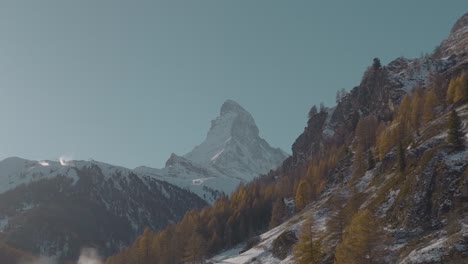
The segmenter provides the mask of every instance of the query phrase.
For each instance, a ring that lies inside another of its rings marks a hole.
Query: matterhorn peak
[[[213,166],[224,174],[249,180],[278,166],[285,158],[284,152],[278,149],[274,149],[263,139],[259,135],[259,130],[251,114],[235,101],[231,100],[227,100],[221,105],[220,115],[211,122],[211,126],[204,141],[183,157],[198,164],[203,164]]]
[[[221,107],[220,114],[221,115],[223,115],[229,113],[245,114],[249,114],[241,105],[236,102],[232,100],[226,100]]]

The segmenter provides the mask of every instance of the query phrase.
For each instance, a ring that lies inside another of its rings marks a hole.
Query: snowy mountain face
[[[357,192],[361,198],[359,209],[373,208],[375,214],[388,236],[381,242],[386,252],[377,262],[384,263],[417,264],[452,263],[467,263],[468,253],[468,104],[454,106],[460,117],[465,138],[465,149],[455,151],[445,143],[447,136],[448,111],[443,112],[435,119],[421,129],[421,135],[414,135],[414,143],[406,149],[408,162],[412,164],[404,174],[398,172],[396,167],[397,151],[392,150],[370,170],[353,182],[353,159],[351,155],[340,161],[336,169],[329,171],[327,178],[327,186],[318,199],[314,201],[303,210],[282,224],[258,236],[258,244],[246,250],[245,243],[221,252],[211,258],[208,262],[246,264],[251,263],[290,264],[297,263],[293,258],[291,245],[287,250],[282,235],[292,233],[299,237],[301,227],[306,217],[312,217],[315,223],[313,230],[325,248],[324,255],[318,263],[334,263],[334,249],[338,242],[330,224],[337,212],[331,198],[341,197],[345,200],[350,199],[352,192]],[[371,114],[382,120],[387,120],[387,113],[393,111],[398,105],[403,95],[410,92],[415,85],[427,89],[432,74],[438,74],[442,80],[449,80],[464,70],[468,71],[468,12],[456,22],[449,36],[431,55],[416,59],[398,58],[387,65],[375,70],[371,68],[366,72],[360,85],[354,88],[333,108],[313,115],[308,121],[303,133],[298,137],[293,146],[293,154],[284,164],[285,169],[295,169],[320,151],[327,140],[335,140],[340,143],[340,133],[349,133],[357,123],[352,121]],[[274,242],[279,242],[282,251],[287,251],[286,257],[281,259],[275,256]]]
[[[282,150],[273,148],[263,139],[259,135],[259,130],[252,116],[236,102],[229,100],[222,105],[220,114],[212,123],[205,140],[191,151],[182,157],[173,154],[166,163],[165,169],[154,169],[146,167],[135,168],[136,173],[151,176],[190,190],[209,202],[213,202],[222,192],[229,194],[242,182],[247,182],[258,176],[278,167],[287,156]]]
[[[190,209],[203,207],[206,203],[197,196],[170,184],[151,177],[140,176],[128,169],[94,161],[34,161],[17,158],[9,158],[0,162],[0,241],[38,255],[54,256],[58,258],[75,258],[83,246],[92,246],[98,248],[103,254],[112,254],[128,244],[147,227],[157,231],[177,221]]]
[[[252,116],[236,102],[228,100],[222,105],[219,117],[212,121],[212,125],[204,142],[196,147],[190,152],[183,157],[196,163],[211,167],[231,177],[239,179],[243,181],[249,181],[261,174],[266,173],[271,169],[276,168],[286,157],[285,153],[279,149],[274,149],[264,140],[259,135],[259,131]]]
[[[287,167],[293,167],[304,163],[319,151],[323,142],[330,140],[340,142],[344,135],[354,130],[357,120],[362,117],[372,115],[385,122],[392,120],[392,113],[399,104],[404,95],[411,92],[414,87],[428,88],[428,84],[436,78],[444,82],[458,75],[462,70],[468,70],[468,14],[465,14],[456,22],[447,38],[437,47],[433,53],[419,58],[411,59],[400,57],[392,61],[387,65],[375,67],[371,65],[364,74],[360,84],[352,89],[332,108],[316,114],[309,119],[303,133],[297,138],[292,147],[292,156],[285,161]],[[444,93],[436,96],[445,97]]]

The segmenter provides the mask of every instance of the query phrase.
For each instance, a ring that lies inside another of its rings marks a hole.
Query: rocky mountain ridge
[[[172,154],[163,169],[157,169],[146,167],[137,167],[134,172],[144,175],[148,175],[194,192],[208,202],[214,202],[221,193],[230,194],[241,183],[246,183],[261,175],[266,173],[280,165],[287,155],[283,150],[273,148],[263,139],[259,135],[259,130],[252,116],[240,104],[228,99],[221,107],[219,116],[211,122],[211,126],[204,141],[188,153],[182,156]]]

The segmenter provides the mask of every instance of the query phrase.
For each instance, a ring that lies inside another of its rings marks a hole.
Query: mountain
[[[197,196],[170,184],[150,177],[140,176],[128,169],[95,161],[35,161],[18,158],[8,158],[0,162],[0,242],[19,249],[39,255],[52,256],[58,259],[69,258],[76,258],[83,246],[93,246],[104,254],[111,254],[129,244],[146,227],[159,230],[179,220],[190,209],[203,207],[206,203]]]
[[[205,206],[207,201],[212,202],[223,193],[231,193],[241,182],[245,183],[279,165],[287,157],[283,151],[273,148],[259,136],[259,131],[251,115],[238,104],[233,101],[227,101],[222,105],[220,114],[213,122],[205,141],[183,157],[172,154],[163,169],[140,167],[133,170],[96,161],[69,161],[62,159],[55,161],[46,160],[36,161],[13,157],[0,161],[0,243],[38,255],[51,256],[58,259],[75,258],[82,246],[91,246],[97,248],[103,255],[109,255],[129,244],[133,239],[147,227],[153,230],[159,230],[181,219],[188,210]]]
[[[410,59],[402,57],[397,58],[385,66],[381,66],[379,59],[374,59],[373,63],[365,72],[359,85],[353,88],[340,99],[336,106],[313,116],[309,119],[304,131],[292,145],[292,156],[285,160],[284,167],[291,168],[303,164],[311,157],[317,154],[324,142],[331,141],[339,142],[344,144],[343,140],[349,132],[354,130],[360,118],[370,115],[374,115],[380,120],[386,122],[393,120],[393,114],[401,101],[404,95],[411,92],[414,87],[429,88],[429,84],[435,86],[436,97],[445,98],[448,81],[468,67],[468,14],[464,14],[454,25],[449,36],[437,47],[433,53],[414,59]]]
[[[212,202],[222,193],[230,194],[241,183],[246,183],[259,176],[266,173],[280,165],[287,156],[285,152],[277,148],[273,148],[263,139],[259,135],[259,130],[251,114],[237,103],[228,99],[221,107],[219,116],[211,122],[211,126],[204,141],[187,154],[180,156],[173,154],[167,161],[164,169],[156,169],[145,167],[138,167],[134,171],[139,174],[153,177],[192,191],[207,201]]]
[[[418,97],[412,87],[421,87],[424,91],[432,90],[440,100],[440,105],[431,110],[437,114],[434,119],[421,127],[419,132],[411,130],[404,153],[407,164],[403,172],[399,171],[399,149],[394,146],[376,163],[374,168],[366,168],[362,174],[356,174],[357,152],[347,153],[330,169],[324,174],[324,189],[305,208],[278,226],[259,235],[254,246],[243,243],[213,256],[207,262],[220,263],[274,263],[283,264],[296,263],[293,252],[293,245],[297,243],[307,219],[313,218],[313,232],[319,239],[324,249],[318,263],[344,263],[337,260],[337,254],[345,252],[347,260],[351,261],[353,254],[337,248],[346,243],[347,232],[355,232],[353,222],[343,218],[350,218],[355,212],[369,210],[385,235],[381,234],[375,248],[374,263],[428,264],[443,263],[465,263],[468,256],[468,101],[466,97],[452,105],[444,105],[447,91],[450,82],[468,71],[468,12],[456,22],[447,38],[430,54],[416,59],[398,58],[383,67],[375,63],[366,70],[359,86],[355,87],[340,100],[336,106],[311,116],[303,133],[294,141],[292,156],[283,163],[283,170],[290,174],[306,166],[313,166],[316,158],[322,155],[326,146],[341,144],[352,150],[359,139],[351,131],[355,131],[358,122],[373,115],[381,122],[388,122],[387,131],[395,131],[398,126],[398,109],[404,96]],[[465,148],[458,149],[447,143],[450,111],[455,110],[461,120],[461,132]],[[351,243],[359,239],[352,234],[350,238]],[[379,148],[378,144],[370,149],[376,152]],[[465,79],[465,93],[468,93],[468,84]],[[320,184],[312,180],[311,184]]]
[[[155,234],[142,234],[137,241],[151,239],[157,246],[147,246],[148,255],[141,255],[136,241],[128,250],[108,258],[105,264],[122,264],[130,256],[137,256],[154,263],[258,263],[281,264],[304,263],[353,263],[452,264],[465,263],[468,258],[468,45],[468,13],[455,23],[449,35],[434,52],[416,59],[398,58],[384,66],[376,58],[364,73],[360,84],[339,98],[336,106],[310,112],[307,125],[292,145],[292,155],[285,160],[279,168],[236,190],[228,197],[223,197],[210,206],[187,215],[177,224]]]

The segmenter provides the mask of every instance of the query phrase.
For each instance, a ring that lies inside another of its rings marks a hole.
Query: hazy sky
[[[466,1],[374,1],[250,1],[193,1],[129,1],[104,0],[9,1],[1,0],[0,8],[0,160],[11,155],[34,159],[56,159],[63,154],[76,159],[94,159],[133,168],[139,165],[161,167],[171,153],[184,154],[204,139],[211,120],[218,115],[221,104],[227,99],[233,99],[245,107],[255,118],[261,134],[271,145],[280,147],[289,152],[291,144],[304,128],[308,109],[321,101],[330,106],[334,104],[336,90],[343,88],[349,89],[358,84],[363,72],[375,56],[385,64],[399,56],[418,57],[424,52],[430,52],[447,36],[452,25],[467,9]]]

